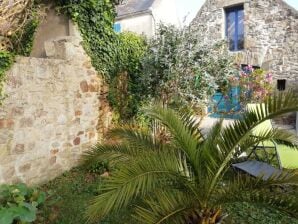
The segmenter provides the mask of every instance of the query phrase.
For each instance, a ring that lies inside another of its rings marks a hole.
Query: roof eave
[[[130,13],[121,15],[122,16],[117,16],[116,18],[116,22],[118,20],[122,20],[128,18],[134,17],[146,14],[151,14],[152,12],[152,10],[150,9],[146,9],[148,10],[145,10],[137,12]]]

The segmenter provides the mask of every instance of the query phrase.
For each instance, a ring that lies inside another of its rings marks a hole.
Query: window
[[[282,80],[277,80],[277,89],[280,91],[284,91],[286,88],[286,80],[284,79],[280,79]]]
[[[116,33],[120,33],[121,31],[121,24],[119,23],[115,23],[113,27],[113,28]]]
[[[233,7],[225,9],[226,19],[226,36],[228,40],[229,48],[230,51],[236,51],[243,50],[244,48],[244,10],[243,5],[241,6]]]

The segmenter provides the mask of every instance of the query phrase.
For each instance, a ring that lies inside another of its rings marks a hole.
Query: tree
[[[133,204],[135,208],[135,213],[131,215],[140,223],[176,223],[199,224],[216,223],[223,218],[223,206],[227,203],[240,202],[244,201],[253,203],[266,204],[282,210],[287,210],[297,215],[298,209],[298,202],[296,198],[276,190],[275,186],[292,185],[298,185],[297,175],[288,172],[273,177],[266,181],[232,172],[230,166],[240,153],[248,151],[251,147],[262,141],[271,140],[296,148],[298,147],[298,142],[294,135],[279,129],[264,130],[259,138],[251,137],[250,133],[260,123],[284,113],[298,110],[298,98],[292,92],[276,94],[268,98],[264,104],[258,106],[256,110],[246,110],[242,119],[224,127],[221,120],[213,126],[207,136],[202,135],[197,120],[193,114],[184,114],[180,117],[174,110],[155,107],[146,110],[147,114],[158,122],[161,132],[155,127],[153,132],[124,127],[112,130],[110,136],[117,137],[120,142],[111,145],[99,144],[85,156],[85,164],[90,165],[96,162],[109,161],[110,165],[115,168],[110,177],[104,180],[100,194],[93,199],[87,211],[88,221],[97,221],[114,212]]]
[[[182,99],[182,101],[193,104],[200,104],[208,99],[209,96],[213,95],[218,88],[226,88],[229,76],[234,76],[237,72],[234,65],[232,56],[230,57],[224,43],[218,43],[212,46],[202,44],[197,34],[200,31],[187,28],[183,29],[179,29],[174,26],[167,26],[160,24],[156,37],[150,40],[148,52],[144,59],[144,75],[143,79],[144,86],[144,90],[147,90],[147,94],[154,98],[161,99],[164,104],[168,104],[176,98]]]

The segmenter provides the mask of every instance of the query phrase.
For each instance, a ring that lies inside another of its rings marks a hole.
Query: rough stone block
[[[80,83],[81,90],[83,93],[88,92],[89,88],[87,81],[85,81],[85,80]]]

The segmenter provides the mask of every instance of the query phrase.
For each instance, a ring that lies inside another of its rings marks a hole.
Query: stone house
[[[193,21],[191,25],[199,30],[198,35],[207,44],[211,44],[221,40],[227,40],[228,46],[231,54],[236,56],[237,62],[244,65],[248,64],[259,67],[272,72],[274,79],[274,84],[276,89],[281,91],[287,89],[292,88],[298,91],[298,12],[282,0],[207,0],[204,4]]]
[[[150,37],[154,36],[157,27],[159,23],[172,24],[180,27],[180,22],[176,7],[175,1],[171,0],[123,0],[119,2],[116,8],[117,14],[116,21],[114,25],[115,32],[130,31]]]
[[[298,12],[281,0],[207,0],[198,13],[192,24],[202,30],[201,35],[204,42],[210,43],[225,39],[228,41],[230,52],[235,55],[241,64],[249,64],[260,67],[264,69],[272,71],[276,82],[276,88],[285,85],[285,89],[293,87],[298,87]]]

